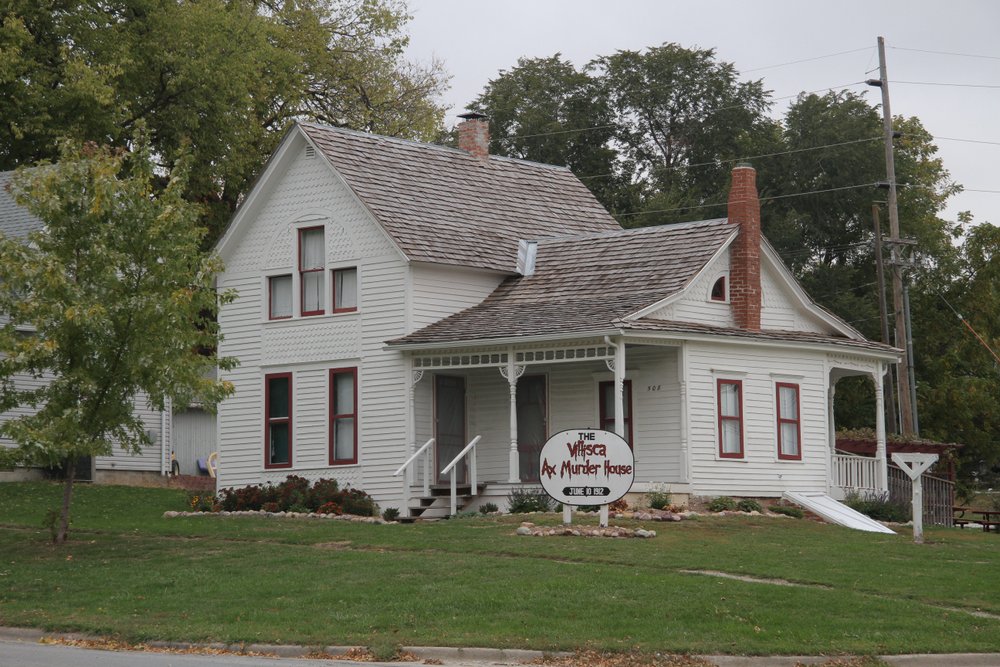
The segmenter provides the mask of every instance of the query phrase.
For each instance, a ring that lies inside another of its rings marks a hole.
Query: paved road
[[[359,667],[362,663],[340,660],[313,660],[289,658],[261,658],[232,655],[203,655],[126,651],[110,651],[28,642],[0,640],[0,667]],[[401,667],[421,663],[363,663],[368,666]]]

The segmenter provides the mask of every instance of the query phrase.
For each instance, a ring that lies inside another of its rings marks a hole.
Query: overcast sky
[[[1000,0],[840,0],[824,2],[785,0],[504,0],[491,3],[451,0],[410,0],[410,59],[426,62],[432,57],[440,58],[453,79],[443,102],[450,107],[448,125],[499,71],[512,68],[519,57],[548,57],[558,52],[578,66],[621,49],[636,50],[670,41],[686,47],[715,48],[718,59],[733,63],[746,79],[762,79],[776,100],[774,109],[780,116],[797,93],[837,88],[878,76],[877,36],[886,38],[892,114],[919,117],[936,142],[947,170],[968,190],[952,199],[946,215],[954,218],[958,211],[971,210],[978,221],[1000,222]],[[865,93],[872,102],[881,102],[879,89],[856,83],[848,89]]]

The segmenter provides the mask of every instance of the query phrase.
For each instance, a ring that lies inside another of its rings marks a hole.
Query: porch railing
[[[868,457],[837,454],[833,456],[834,472],[834,484],[846,490],[852,490],[861,492],[868,491],[874,491],[878,489],[878,474],[877,459]]]
[[[953,527],[954,488],[954,482],[925,472],[921,477],[923,494],[923,522],[929,524]],[[903,470],[894,465],[890,465],[888,469],[889,491],[890,500],[909,508],[912,501],[912,481]]]
[[[448,474],[450,479],[450,515],[453,516],[457,514],[457,476],[455,468],[460,463],[462,459],[471,454],[469,462],[469,481],[470,487],[474,493],[477,488],[477,481],[476,464],[477,458],[475,449],[482,436],[478,435],[441,471],[441,475]]]
[[[409,504],[411,487],[415,481],[413,465],[420,456],[424,456],[422,469],[423,477],[423,496],[430,496],[432,446],[435,440],[431,438],[411,455],[393,475],[397,476],[406,473],[403,483],[403,498],[404,516],[409,517],[410,513],[410,508]]]

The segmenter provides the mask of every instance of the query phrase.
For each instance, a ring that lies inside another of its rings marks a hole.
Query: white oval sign
[[[634,481],[634,459],[632,451],[624,439],[612,432],[594,429],[577,429],[559,432],[548,439],[541,450],[539,458],[540,481],[546,493],[557,501],[567,505],[595,505],[608,504],[621,498],[629,491]]]

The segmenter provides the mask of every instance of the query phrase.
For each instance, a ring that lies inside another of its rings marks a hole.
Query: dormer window
[[[312,227],[299,230],[299,266],[301,289],[301,316],[320,315],[324,313],[326,272],[325,271],[325,240],[323,227]]]
[[[724,302],[728,301],[728,297],[726,281],[726,276],[720,276],[713,285],[710,296],[711,301]]]

